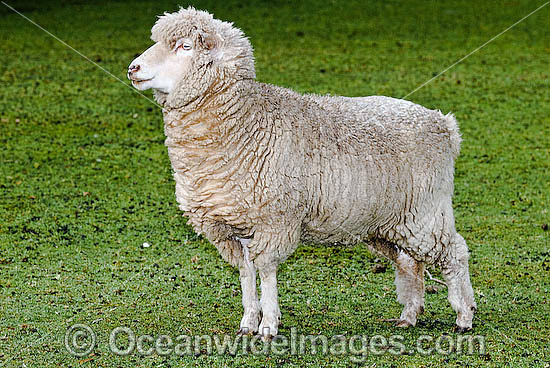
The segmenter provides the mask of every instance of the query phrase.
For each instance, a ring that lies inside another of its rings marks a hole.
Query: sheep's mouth
[[[139,84],[145,82],[150,81],[154,78],[150,78],[148,79],[131,79],[133,84]]]

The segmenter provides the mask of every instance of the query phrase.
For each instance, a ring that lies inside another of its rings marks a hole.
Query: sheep
[[[288,89],[256,81],[252,46],[241,30],[202,11],[190,7],[160,16],[152,29],[153,45],[131,63],[127,72],[132,85],[139,90],[153,89],[156,101],[162,106],[167,148],[176,185],[175,192],[178,205],[196,232],[203,235],[217,248],[223,259],[239,269],[244,311],[238,334],[260,334],[265,340],[277,335],[281,314],[278,302],[276,274],[279,265],[293,253],[300,242],[320,244],[366,244],[370,250],[394,262],[397,299],[404,307],[397,325],[403,327],[414,326],[424,307],[424,270],[426,264],[439,266],[448,287],[448,300],[457,314],[455,328],[462,332],[471,329],[476,306],[468,270],[469,252],[464,238],[456,231],[452,206],[454,162],[459,153],[461,139],[455,118],[404,100],[381,96],[359,97],[337,97],[300,94]],[[256,293],[256,272],[260,277],[261,299]]]

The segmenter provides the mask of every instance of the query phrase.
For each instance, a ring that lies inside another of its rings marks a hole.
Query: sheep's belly
[[[365,214],[360,208],[355,208],[356,211],[351,210],[345,215],[341,212],[336,212],[331,215],[314,218],[303,224],[302,241],[326,244],[338,243],[339,244],[355,244],[377,235],[380,229],[380,224],[382,221],[374,216]]]
[[[323,243],[334,243],[353,244],[367,239],[371,237],[377,237],[387,229],[396,227],[400,222],[404,207],[405,196],[400,193],[395,193],[396,196],[392,202],[380,204],[384,196],[374,194],[370,196],[367,195],[368,187],[358,191],[354,195],[349,192],[339,196],[336,192],[326,192],[326,197],[312,212],[303,225],[302,240]]]

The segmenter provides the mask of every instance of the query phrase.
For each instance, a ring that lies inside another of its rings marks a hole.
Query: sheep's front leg
[[[239,267],[242,292],[242,302],[244,310],[243,318],[241,319],[240,328],[237,334],[242,335],[253,334],[257,332],[260,319],[260,307],[257,294],[256,285],[256,270],[250,259],[248,248],[248,244],[250,243],[250,239],[238,239],[241,243],[243,251],[243,262]]]
[[[273,230],[264,232],[260,231],[256,231],[253,242],[250,246],[250,251],[256,255],[253,259],[260,276],[261,285],[260,283],[261,291],[260,304],[262,311],[262,317],[258,332],[264,341],[268,340],[277,335],[281,316],[278,301],[277,279],[276,275],[278,266],[281,263],[296,249],[301,231],[299,226],[286,225],[278,227],[279,233]]]
[[[259,333],[264,340],[268,340],[277,335],[278,331],[278,326],[280,321],[281,315],[278,303],[278,294],[276,282],[277,263],[270,263],[258,267],[261,281],[261,295],[260,302],[263,316],[259,328]]]

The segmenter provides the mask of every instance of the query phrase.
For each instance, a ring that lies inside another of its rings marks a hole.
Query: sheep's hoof
[[[266,343],[268,343],[272,341],[275,336],[274,336],[270,334],[265,334],[267,335],[261,335],[261,340]]]
[[[405,328],[411,327],[414,325],[408,321],[404,320],[398,320],[395,325],[396,327]]]
[[[461,334],[471,331],[473,329],[470,327],[461,327],[457,325],[455,325],[454,332]]]
[[[237,332],[237,336],[250,336],[254,335],[254,331],[252,329],[245,327],[241,327]]]

